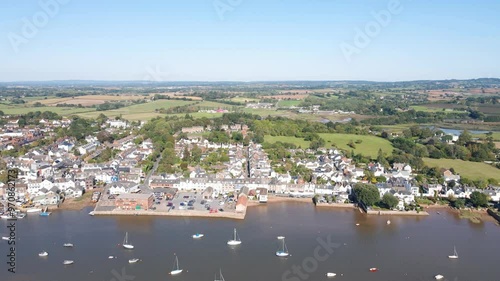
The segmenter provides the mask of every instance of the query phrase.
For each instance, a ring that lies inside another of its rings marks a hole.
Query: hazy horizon
[[[86,80],[101,81],[226,82],[303,81],[358,81],[393,82],[427,80],[456,80],[500,77],[500,57],[498,53],[500,46],[500,18],[495,14],[500,8],[500,2],[491,0],[478,3],[471,1],[439,1],[381,0],[369,1],[241,0],[139,1],[127,0],[121,1],[31,0],[22,2],[14,1],[0,1],[0,82],[20,82]]]

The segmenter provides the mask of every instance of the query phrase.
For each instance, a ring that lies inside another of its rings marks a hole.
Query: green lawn
[[[304,149],[309,147],[309,145],[310,141],[305,141],[304,139],[300,138],[284,136],[276,136],[266,135],[264,139],[265,142],[272,143],[278,142],[289,143],[295,144],[296,146]]]
[[[373,158],[376,158],[378,154],[378,150],[381,149],[387,155],[391,154],[393,149],[392,144],[388,140],[378,137],[370,135],[364,135],[342,134],[326,133],[328,134],[319,134],[326,142],[326,147],[334,147],[345,150],[349,151],[354,150],[355,153],[360,153],[366,156],[369,156]],[[356,147],[355,150],[347,145],[351,140],[354,142]],[[361,140],[362,142],[358,144],[355,143],[358,140]]]
[[[494,178],[500,181],[500,170],[487,164],[478,162],[473,162],[465,161],[457,159],[438,159],[424,158],[424,163],[430,167],[434,167],[434,166],[447,169],[452,168],[463,177],[476,180],[479,179],[483,179]]]

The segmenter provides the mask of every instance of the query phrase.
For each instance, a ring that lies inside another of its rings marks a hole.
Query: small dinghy
[[[47,257],[48,255],[49,254],[45,251],[41,252],[37,255],[40,257]]]
[[[136,258],[132,259],[131,260],[130,258],[129,263],[136,263],[140,260]]]
[[[369,271],[372,272],[376,272],[380,269],[376,268],[370,268]]]
[[[66,243],[62,245],[65,247],[71,247],[75,246],[71,243]]]
[[[337,276],[336,275],[336,273],[334,273],[328,272],[330,273],[326,273],[326,276],[330,278],[333,277]]]
[[[199,239],[205,236],[203,235],[205,234],[197,233],[191,236],[193,237],[191,238],[195,239]]]
[[[444,278],[444,276],[439,274],[435,276],[436,281],[437,280],[440,280]]]
[[[72,260],[64,260],[63,263],[65,265],[70,265],[74,263],[74,261]]]

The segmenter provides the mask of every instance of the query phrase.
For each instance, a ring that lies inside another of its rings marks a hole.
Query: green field
[[[310,141],[306,141],[303,139],[294,137],[282,136],[273,136],[267,135],[264,137],[264,141],[270,143],[280,142],[287,143],[291,143],[296,145],[296,146],[304,149],[309,147],[309,145]]]
[[[256,98],[239,97],[234,97],[230,99],[231,101],[245,103],[255,103],[260,101],[260,99]]]
[[[233,107],[234,107],[234,105],[230,105],[228,104],[215,102],[209,101],[203,101],[199,103],[195,106],[199,106],[202,109],[213,109],[215,110],[219,108],[225,109],[229,109]]]
[[[318,134],[325,140],[327,148],[333,147],[349,151],[353,150],[357,153],[376,158],[378,153],[379,148],[387,154],[392,153],[393,148],[390,142],[384,139],[378,137],[363,135],[341,134],[330,134]],[[310,142],[300,138],[284,136],[274,136],[266,135],[264,140],[269,143],[280,142],[292,143],[303,148],[308,148]],[[357,139],[363,142],[359,144],[355,144],[356,148],[353,149],[347,145],[351,139],[354,143]]]
[[[303,101],[295,100],[280,100],[277,105],[279,107],[286,107],[297,106]]]
[[[376,158],[378,154],[378,150],[381,149],[387,155],[392,154],[393,147],[391,143],[387,140],[379,137],[368,135],[339,134],[335,134],[319,134],[319,136],[325,140],[327,147],[334,147],[345,150],[349,151],[353,150],[357,154],[361,153],[366,156],[369,156],[373,158]],[[347,145],[351,140],[354,142],[356,147],[355,150]],[[355,143],[358,140],[361,140],[362,142],[358,144]]]
[[[457,159],[439,159],[423,158],[425,164],[431,167],[438,167],[447,169],[452,168],[463,177],[475,180],[479,179],[483,179],[494,178],[500,181],[500,170],[487,164],[478,162],[473,162],[465,161]]]
[[[155,112],[155,110],[163,108],[165,109],[177,106],[181,106],[196,103],[193,101],[171,100],[157,100],[157,101],[140,104],[137,104],[113,110],[103,111],[96,111],[89,113],[79,114],[80,116],[90,118],[95,118],[101,113],[109,117],[113,117],[121,115],[123,119],[136,120],[148,120],[157,116],[160,116],[161,114]]]
[[[439,112],[443,110],[440,108],[430,107],[424,106],[420,106],[420,105],[418,106],[409,106],[416,111],[429,112]]]
[[[15,114],[13,115],[21,114],[25,114],[30,112],[41,111],[39,112],[50,111],[56,113],[60,115],[67,116],[79,113],[88,112],[95,112],[95,109],[91,108],[87,108],[65,107],[32,107],[12,106],[0,105],[0,110],[7,114]]]

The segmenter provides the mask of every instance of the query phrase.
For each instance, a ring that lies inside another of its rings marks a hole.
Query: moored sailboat
[[[221,271],[220,269],[219,277],[216,276],[218,275],[215,276],[214,281],[225,281]]]
[[[278,248],[278,251],[276,251],[276,256],[281,257],[285,257],[289,256],[288,250],[286,246],[285,239],[285,237],[281,236],[283,238],[279,239],[282,241],[282,244],[279,250]]]
[[[126,232],[122,246],[126,249],[134,249],[134,246],[131,244],[129,244],[128,239],[128,232]]]
[[[179,268],[179,263],[178,258],[179,257],[175,256],[174,266],[172,271],[170,273],[171,275],[175,275],[179,274],[184,270]]]
[[[241,240],[239,238],[237,234],[236,228],[235,227],[234,232],[233,239],[228,241],[227,244],[232,246],[236,245],[240,245],[241,244]]]
[[[454,247],[454,254],[452,255],[447,256],[451,259],[458,259],[458,254],[456,250],[456,247]]]

